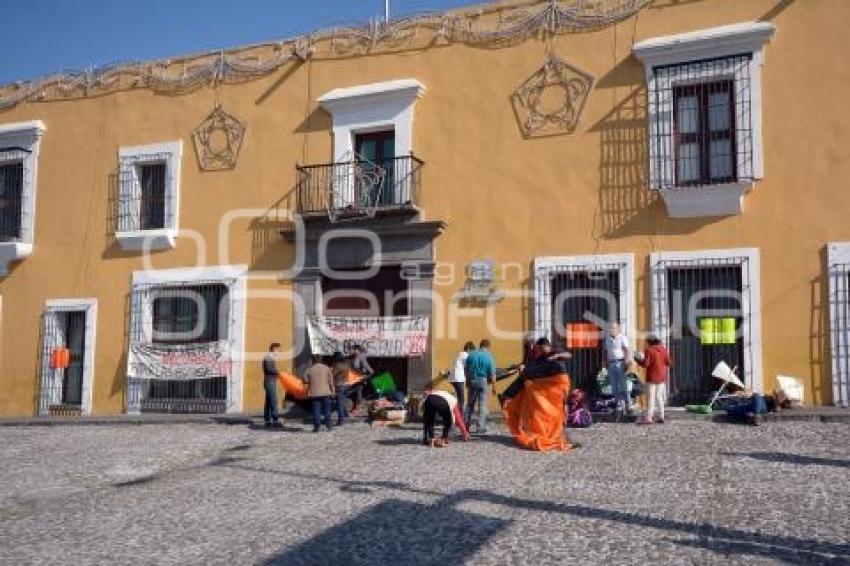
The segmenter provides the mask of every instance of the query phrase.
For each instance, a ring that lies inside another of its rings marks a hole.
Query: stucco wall
[[[529,287],[531,263],[536,256],[626,252],[635,253],[638,327],[649,328],[648,256],[653,251],[749,247],[760,248],[764,383],[769,389],[777,372],[804,377],[816,403],[831,402],[824,244],[850,239],[845,219],[850,199],[842,184],[850,172],[846,142],[850,137],[850,116],[844,107],[850,88],[843,23],[850,17],[850,3],[834,0],[713,0],[682,2],[662,1],[620,24],[597,32],[560,36],[553,44],[558,55],[598,77],[575,134],[524,140],[509,102],[513,89],[543,64],[547,45],[537,40],[506,49],[481,49],[457,45],[407,53],[305,63],[260,80],[220,89],[225,109],[248,123],[239,163],[234,171],[199,172],[189,133],[213,107],[216,93],[207,88],[176,97],[137,90],[82,100],[23,104],[0,114],[0,124],[41,118],[49,128],[42,140],[39,168],[35,254],[16,265],[0,285],[3,300],[0,372],[0,415],[32,415],[37,394],[39,318],[47,298],[93,296],[99,299],[98,337],[93,406],[96,413],[121,413],[124,401],[126,303],[132,271],[144,268],[140,254],[120,251],[110,231],[118,147],[183,139],[180,226],[202,235],[207,249],[199,251],[190,237],[180,238],[177,249],[153,255],[156,268],[191,266],[200,252],[205,264],[245,263],[255,270],[279,270],[291,261],[292,251],[279,235],[276,209],[294,203],[295,163],[327,163],[332,156],[331,118],[314,100],[333,88],[401,78],[416,78],[428,87],[414,114],[414,152],[425,161],[422,204],[427,218],[445,220],[449,227],[436,243],[437,261],[452,263],[458,275],[454,283],[434,285],[448,306],[467,261],[486,256],[501,264],[518,263],[499,284],[506,289]],[[741,217],[668,219],[663,204],[647,189],[645,87],[643,66],[631,56],[631,45],[645,38],[764,18],[778,26],[763,68],[763,118],[765,177],[747,197]],[[270,341],[291,342],[291,308],[284,299],[249,299],[247,318],[247,349],[262,352]],[[457,330],[435,328],[434,369],[448,368],[463,341],[485,336],[484,310],[462,309]],[[509,298],[495,306],[493,315],[502,329],[529,330],[533,327],[527,301]],[[270,210],[268,215],[236,221],[226,233],[229,255],[220,255],[219,219],[236,208]],[[261,382],[257,362],[246,364],[245,410],[262,408]],[[499,362],[519,361],[519,343],[497,339],[494,351]],[[290,289],[290,282],[273,279],[249,282],[249,289]]]

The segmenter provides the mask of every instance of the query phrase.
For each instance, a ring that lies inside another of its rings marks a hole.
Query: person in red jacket
[[[648,384],[649,407],[646,414],[639,424],[651,424],[657,409],[659,423],[664,423],[664,411],[667,395],[667,384],[669,369],[671,365],[671,358],[668,350],[655,335],[650,335],[647,339],[647,347],[643,355],[636,359],[637,363],[646,369],[646,380]]]

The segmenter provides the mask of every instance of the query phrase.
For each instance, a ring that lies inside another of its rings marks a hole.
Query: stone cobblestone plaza
[[[360,422],[314,436],[306,425],[289,421],[281,431],[241,424],[184,424],[24,427],[0,427],[0,563],[9,564],[563,564],[573,560],[587,563],[758,564],[847,564],[850,558],[850,427],[840,423],[781,422],[754,427],[722,423],[674,420],[662,426],[639,427],[625,424],[599,424],[570,434],[583,447],[568,453],[541,453],[518,450],[502,426],[491,427],[490,435],[436,450],[419,445],[421,430],[412,424],[403,429],[371,428]]]

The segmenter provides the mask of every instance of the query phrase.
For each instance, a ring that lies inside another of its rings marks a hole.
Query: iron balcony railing
[[[298,181],[297,188],[298,209],[301,214],[322,213],[373,213],[379,209],[413,207],[418,204],[421,185],[421,170],[424,162],[412,155],[374,160],[355,160],[317,165],[297,166]]]

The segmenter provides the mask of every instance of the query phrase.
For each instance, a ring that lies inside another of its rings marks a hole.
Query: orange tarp
[[[540,451],[557,450],[569,450],[573,446],[566,440],[563,430],[565,419],[565,400],[570,390],[570,377],[564,373],[555,376],[526,381],[521,392],[506,402],[503,412],[505,420],[512,435],[521,446],[528,449]]]
[[[352,370],[350,370],[347,375],[347,381],[346,379],[348,385],[354,385],[360,382],[364,378],[361,374]]]
[[[296,399],[302,399],[307,397],[308,387],[301,379],[294,375],[282,372],[279,372],[279,381],[281,386],[289,397],[290,396]]]

